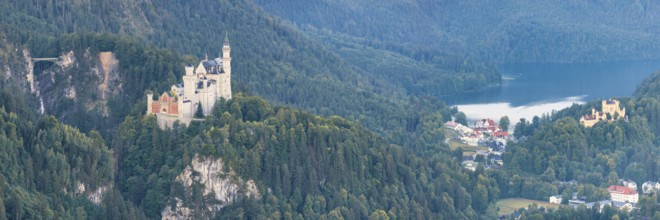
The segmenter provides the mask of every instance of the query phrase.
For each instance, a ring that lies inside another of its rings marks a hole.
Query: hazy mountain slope
[[[233,64],[233,84],[236,91],[245,91],[263,96],[274,102],[295,106],[324,115],[339,115],[355,118],[371,129],[380,132],[390,132],[406,126],[404,121],[421,117],[415,110],[409,115],[407,106],[416,105],[408,99],[408,94],[423,95],[441,95],[459,92],[499,83],[499,75],[491,70],[472,63],[467,65],[471,70],[468,77],[449,71],[445,73],[434,68],[426,72],[405,71],[405,67],[392,71],[381,71],[377,69],[358,67],[345,60],[335,49],[318,43],[276,18],[271,17],[249,1],[212,1],[208,0],[164,2],[158,1],[138,1],[124,0],[113,3],[103,1],[96,4],[84,0],[72,2],[66,1],[26,2],[2,1],[2,13],[8,16],[0,22],[6,28],[7,40],[18,48],[24,44],[30,45],[32,56],[57,56],[70,50],[66,47],[53,46],[49,41],[62,42],[61,38],[51,37],[72,31],[102,31],[125,34],[162,47],[175,49],[198,57],[185,60],[196,62],[206,54],[215,55],[219,53],[221,41],[227,33],[232,46]],[[159,76],[170,76],[166,73],[145,72],[152,69],[131,58],[131,64],[119,63],[121,69],[143,70],[144,74]],[[135,84],[151,88],[167,79],[152,77]],[[452,86],[414,85],[414,80],[425,80],[431,82],[441,82]],[[176,68],[186,64],[163,61]],[[129,93],[133,97],[127,101],[137,100],[137,93]],[[427,109],[439,109],[438,105],[423,107]],[[366,55],[378,57],[378,50]],[[122,108],[124,116],[130,106]],[[410,79],[400,81],[400,75]],[[100,44],[98,48],[107,48]],[[165,90],[165,85],[158,90]]]
[[[335,32],[387,42],[407,43],[421,49],[430,48],[455,54],[468,55],[476,59],[499,62],[589,62],[594,61],[660,58],[659,47],[660,27],[656,22],[660,16],[658,12],[660,5],[653,1],[598,1],[594,2],[574,1],[436,1],[417,0],[409,1],[396,0],[386,1],[278,1],[256,0],[255,2],[266,10],[301,26],[309,25],[319,28],[325,28]]]

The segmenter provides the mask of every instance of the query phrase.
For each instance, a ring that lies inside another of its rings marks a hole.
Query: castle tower
[[[198,79],[194,72],[194,68],[192,64],[188,63],[185,68],[187,74],[182,77],[184,82],[183,93],[183,97],[178,97],[181,102],[179,106],[179,110],[180,114],[184,117],[189,117],[193,114],[191,104],[185,104],[190,102],[195,103],[198,101],[195,93]]]
[[[147,97],[147,115],[149,115],[153,114],[152,111],[153,97],[153,93],[151,91],[147,91],[146,95]]]
[[[231,59],[230,52],[231,50],[227,34],[226,34],[222,49],[222,69],[225,73],[221,73],[220,79],[217,85],[218,90],[220,95],[220,97],[224,98],[228,100],[232,98],[231,85]]]
[[[188,63],[185,68],[185,75],[188,76],[193,76],[194,74],[194,66],[190,63]]]

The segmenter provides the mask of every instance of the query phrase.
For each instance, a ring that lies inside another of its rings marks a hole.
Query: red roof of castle
[[[622,186],[613,185],[609,187],[608,190],[611,193],[616,193],[620,194],[629,195],[637,194],[636,190],[632,189],[628,187]]]

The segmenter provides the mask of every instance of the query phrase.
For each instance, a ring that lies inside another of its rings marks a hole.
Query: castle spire
[[[224,42],[223,46],[225,47],[229,47],[229,44],[228,35],[226,31],[225,36]]]

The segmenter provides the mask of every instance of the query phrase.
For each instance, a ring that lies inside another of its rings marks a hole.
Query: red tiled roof
[[[632,189],[628,187],[622,186],[613,185],[608,188],[608,192],[622,194],[626,195],[630,195],[637,194],[636,190]]]
[[[501,136],[504,137],[508,136],[508,132],[501,131],[499,132],[494,132],[493,135],[499,137]]]

